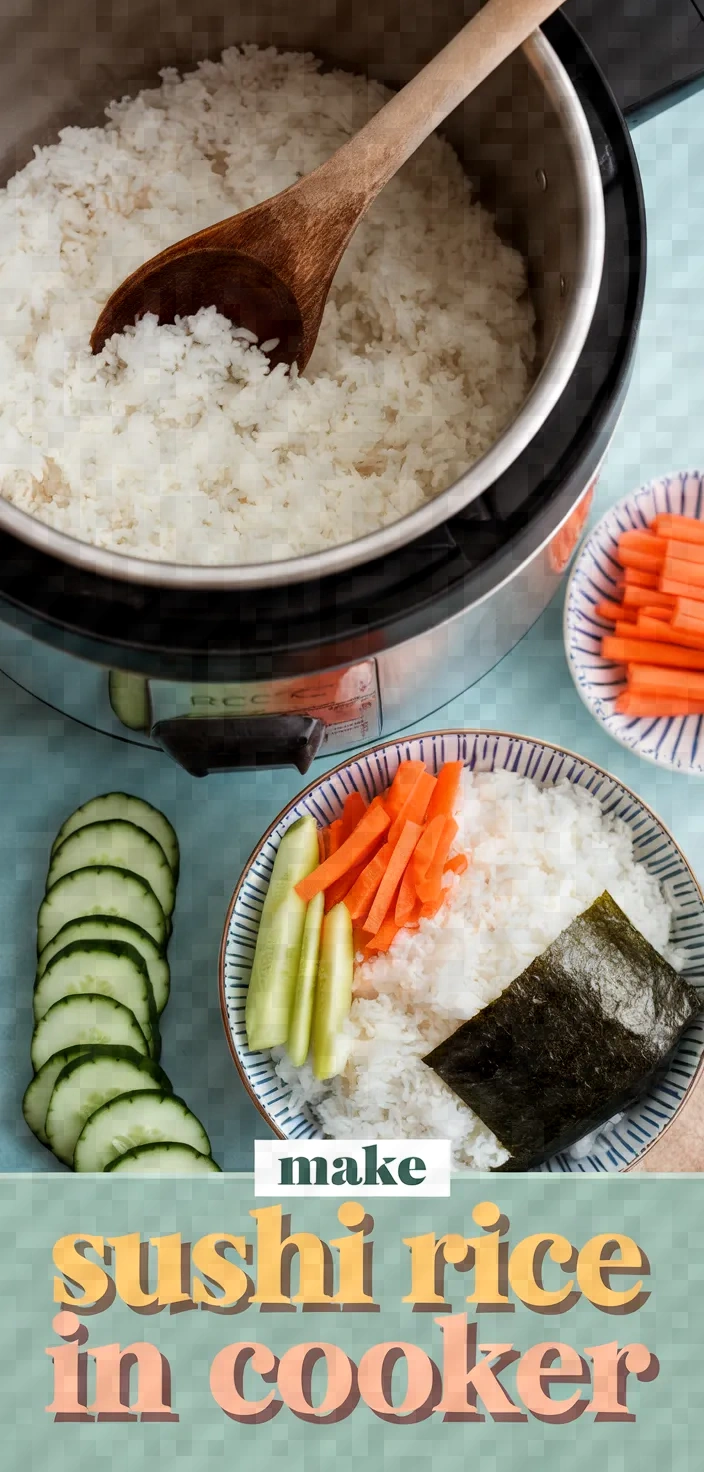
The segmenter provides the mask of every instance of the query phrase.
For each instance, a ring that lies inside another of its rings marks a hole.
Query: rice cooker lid
[[[539,527],[554,531],[584,489],[606,442],[627,386],[642,303],[645,269],[645,221],[640,181],[627,128],[604,77],[571,24],[558,13],[543,27],[579,93],[598,153],[605,193],[606,245],[604,271],[594,319],[577,368],[555,409],[524,453],[484,495],[451,521],[383,558],[318,582],[232,592],[154,588],[117,582],[48,557],[7,534],[0,534],[0,615],[50,643],[96,662],[184,679],[250,678],[335,663],[402,642],[488,594],[527,558]]]

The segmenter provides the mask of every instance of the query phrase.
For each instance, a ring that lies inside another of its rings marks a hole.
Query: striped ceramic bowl
[[[324,826],[340,814],[347,794],[357,789],[368,800],[389,785],[401,760],[420,758],[433,773],[446,761],[460,760],[476,771],[509,770],[528,777],[542,786],[566,780],[593,793],[607,813],[619,816],[632,830],[635,858],[658,878],[675,915],[670,939],[689,957],[684,976],[704,991],[704,897],[682,853],[662,823],[638,797],[609,774],[580,757],[544,742],[503,733],[449,730],[383,744],[326,773],[289,804],[264,835],[247,864],[233,896],[225,925],[220,958],[220,991],[222,1014],[231,1052],[247,1091],[274,1133],[283,1138],[305,1139],[322,1138],[323,1131],[312,1113],[291,1106],[291,1089],[280,1080],[269,1055],[248,1050],[244,1021],[246,996],[260,915],[278,845],[287,826],[306,813]],[[589,1152],[579,1157],[571,1153],[554,1157],[542,1169],[551,1172],[614,1172],[633,1164],[673,1119],[702,1063],[704,1052],[704,1016],[683,1036],[666,1077],[650,1089],[617,1123],[606,1126]]]
[[[620,570],[614,558],[619,537],[625,530],[646,528],[658,513],[670,512],[704,519],[704,472],[686,471],[654,480],[617,504],[603,518],[587,540],[575,564],[567,586],[564,619],[564,639],[568,665],[578,693],[591,713],[616,741],[647,761],[689,775],[704,776],[704,716],[633,718],[616,712],[616,699],[626,685],[624,668],[601,658],[600,641],[613,628],[596,614],[595,607],[602,599],[613,600]]]

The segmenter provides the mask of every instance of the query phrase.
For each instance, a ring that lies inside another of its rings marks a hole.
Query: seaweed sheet
[[[684,1029],[701,1011],[697,993],[642,936],[606,891],[506,988],[502,994],[423,1059],[497,1136],[511,1157],[499,1170],[528,1170],[579,1140],[640,1096],[669,1059]]]

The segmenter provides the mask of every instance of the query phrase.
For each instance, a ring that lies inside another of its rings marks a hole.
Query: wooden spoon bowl
[[[135,271],[107,301],[91,337],[91,348],[99,353],[107,339],[152,311],[162,323],[195,314],[202,307],[214,306],[230,321],[255,333],[260,343],[277,342],[269,354],[271,363],[295,363],[302,372],[313,352],[332,279],[352,233],[378,193],[437,126],[559,6],[559,0],[488,0],[462,31],[355,136],[314,172],[271,199],[178,242]]]

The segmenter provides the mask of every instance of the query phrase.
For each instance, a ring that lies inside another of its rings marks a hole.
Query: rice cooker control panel
[[[334,753],[375,740],[381,733],[381,710],[376,660],[370,659],[346,668],[287,679],[237,684],[209,684],[187,685],[154,680],[149,682],[152,728],[154,734],[175,722],[231,722],[234,735],[239,723],[256,733],[256,718],[262,718],[262,731],[277,718],[309,718],[319,724],[318,752]]]

